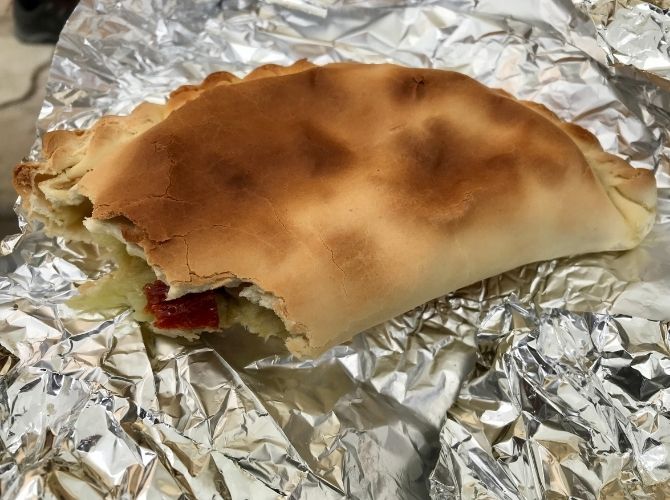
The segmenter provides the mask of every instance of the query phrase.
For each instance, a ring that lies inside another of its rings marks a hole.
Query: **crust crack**
[[[192,276],[194,274],[191,268],[189,252],[189,246],[186,237],[180,237],[184,243],[185,249],[185,263],[189,273],[189,276]]]
[[[329,252],[333,263],[341,273],[342,275],[341,283],[340,284],[343,290],[344,296],[348,296],[346,285],[346,281],[347,277],[346,273],[342,267],[336,261],[334,252],[330,246],[326,242],[321,235],[317,233],[317,235],[322,244]]]
[[[169,192],[172,186],[173,180],[173,176],[176,165],[175,159],[170,158],[170,164],[168,172],[168,183],[162,195],[163,197],[177,201],[181,201],[169,196]]]
[[[270,208],[275,218],[280,225],[287,233],[292,234],[280,216],[275,206],[269,198],[263,195],[259,194],[259,193],[248,188],[244,188],[244,191],[250,195],[258,198],[265,202]]]

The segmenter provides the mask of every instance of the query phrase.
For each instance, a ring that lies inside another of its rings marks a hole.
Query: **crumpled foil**
[[[670,46],[668,38],[670,31],[670,19],[668,12],[670,0],[658,0],[651,2],[636,0],[575,0],[581,10],[589,15],[596,25],[598,40],[605,52],[609,65],[618,64],[631,65],[641,70],[666,78],[670,78]]]
[[[630,252],[579,256],[524,266],[431,302],[360,335],[313,361],[297,361],[276,345],[240,331],[206,336],[196,343],[147,334],[123,312],[81,315],[65,305],[78,283],[110,269],[93,248],[48,237],[21,219],[22,233],[2,241],[0,289],[0,493],[3,498],[380,498],[663,498],[670,480],[670,234],[669,163],[670,97],[662,63],[650,60],[657,51],[666,56],[667,29],[652,37],[635,13],[651,6],[613,2],[450,0],[423,2],[400,0],[223,0],[83,0],[69,21],[56,49],[38,129],[88,126],[105,113],[126,113],[143,100],[159,102],[178,85],[197,82],[214,70],[229,70],[241,75],[262,63],[288,64],[304,56],[317,63],[348,59],[454,69],[548,107],[596,133],[604,148],[657,173],[660,200],[657,224],[642,246]],[[667,26],[663,10],[655,9],[652,22]]]

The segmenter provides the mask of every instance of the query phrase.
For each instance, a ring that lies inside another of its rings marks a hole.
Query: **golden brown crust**
[[[57,174],[67,169],[79,161],[84,153],[96,148],[96,142],[102,143],[103,148],[110,143],[114,143],[114,138],[110,134],[136,135],[160,121],[173,111],[198,96],[203,92],[217,86],[238,83],[243,80],[228,72],[222,71],[210,74],[199,85],[185,85],[178,88],[171,93],[165,105],[158,105],[150,103],[141,103],[128,116],[104,116],[88,130],[51,130],[42,137],[42,162],[22,162],[15,166],[13,180],[15,189],[24,198],[23,205],[30,205],[26,195],[30,193],[35,182],[34,178],[38,171],[42,174]],[[257,79],[299,72],[314,66],[306,60],[300,60],[290,66],[284,67],[270,64],[258,67],[244,79]],[[84,173],[76,172],[79,177]],[[91,145],[91,138],[96,139]]]
[[[54,134],[45,149],[52,156],[36,170],[44,173],[76,160],[70,171],[79,170],[76,190],[93,200],[93,217],[100,219],[122,218],[125,233],[139,243],[151,264],[157,267],[176,291],[212,287],[241,280],[256,285],[276,297],[275,308],[295,336],[287,343],[294,353],[311,354],[348,338],[359,331],[449,291],[525,263],[574,253],[631,248],[649,231],[655,202],[653,177],[602,151],[596,139],[578,126],[566,124],[541,105],[521,102],[458,73],[384,65],[335,64],[317,68],[303,61],[291,67],[263,66],[241,81],[225,73],[211,77],[200,86],[178,89],[164,107],[124,119],[118,118],[78,136]],[[35,168],[25,165],[17,170],[17,185],[26,186],[26,174]],[[80,156],[81,140],[89,141]]]
[[[596,136],[587,130],[575,124],[561,121],[557,115],[541,104],[527,101],[520,101],[526,106],[540,113],[566,132],[579,148],[594,172],[599,176],[601,183],[607,187],[613,189],[649,210],[653,212],[656,202],[656,184],[654,174],[652,170],[633,168],[624,160],[603,150]]]

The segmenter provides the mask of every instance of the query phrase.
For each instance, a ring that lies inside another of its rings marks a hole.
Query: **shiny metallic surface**
[[[666,78],[670,77],[670,59],[668,34],[670,30],[670,19],[667,14],[670,4],[667,0],[646,1],[634,0],[575,0],[575,4],[592,19],[597,29],[599,43],[606,53],[609,63],[631,65],[637,68]]]
[[[525,266],[441,298],[377,327],[311,361],[297,361],[275,344],[235,330],[194,342],[147,334],[122,311],[83,315],[65,305],[77,284],[110,268],[91,247],[50,238],[22,221],[23,234],[2,241],[0,265],[0,487],[2,498],[427,498],[663,498],[670,478],[670,350],[667,321],[670,317],[670,218],[668,142],[670,96],[661,61],[668,30],[653,27],[668,25],[664,12],[641,3],[605,2],[450,0],[423,2],[390,0],[338,1],[84,0],[78,7],[58,42],[39,128],[86,127],[105,113],[126,113],[143,100],[159,102],[178,85],[197,82],[214,70],[229,70],[241,75],[262,63],[288,64],[304,56],[317,63],[352,60],[455,69],[526,99],[538,101],[596,133],[604,148],[628,159],[636,166],[655,169],[659,186],[659,217],[651,236],[635,251],[574,257]],[[648,8],[651,21],[638,19]]]
[[[433,498],[604,498],[665,498],[670,492],[670,338],[667,323],[632,317],[585,313],[579,314],[556,309],[537,313],[512,299],[490,310],[477,333],[480,358],[474,377],[465,384],[442,430],[440,459],[430,479]]]

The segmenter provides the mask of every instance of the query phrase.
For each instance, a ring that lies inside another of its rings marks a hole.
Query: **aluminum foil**
[[[631,65],[637,68],[665,78],[670,78],[670,47],[668,37],[670,30],[670,18],[667,13],[670,8],[670,0],[658,0],[651,2],[636,0],[576,0],[575,2],[583,12],[590,16],[596,25],[598,42],[604,50],[609,64]]]
[[[667,498],[670,493],[670,337],[667,323],[626,316],[587,313],[579,314],[557,309],[541,312],[523,307],[512,298],[504,304],[492,308],[480,324],[477,334],[480,358],[474,377],[463,387],[440,436],[442,447],[437,467],[430,478],[433,498],[527,499],[536,498]]]
[[[159,102],[179,84],[196,82],[217,69],[243,74],[261,63],[287,64],[304,56],[317,63],[352,60],[456,69],[524,98],[538,101],[596,133],[604,147],[640,167],[656,169],[660,196],[658,221],[650,237],[635,251],[574,257],[525,266],[443,297],[364,333],[312,361],[296,361],[277,346],[240,331],[204,337],[196,343],[147,334],[122,311],[82,315],[66,307],[76,283],[109,269],[92,248],[49,238],[22,221],[23,233],[2,241],[0,289],[0,493],[3,498],[427,498],[545,498],[662,497],[669,475],[670,351],[667,322],[670,317],[670,219],[668,141],[670,98],[661,68],[652,76],[640,50],[630,50],[632,60],[614,60],[607,39],[628,40],[609,31],[612,17],[595,18],[595,2],[454,0],[423,2],[396,0],[252,0],[226,1],[196,0],[83,0],[71,18],[56,49],[38,129],[88,126],[104,113],[126,113],[144,99]],[[663,51],[664,36],[644,38],[644,48]],[[642,26],[620,13],[624,28],[634,33]]]

